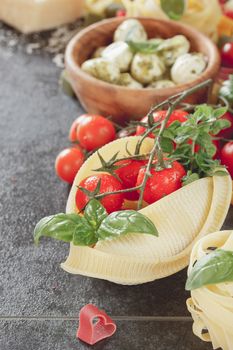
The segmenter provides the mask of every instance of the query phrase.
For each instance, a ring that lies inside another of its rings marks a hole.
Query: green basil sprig
[[[201,287],[207,285],[233,281],[233,251],[228,251],[219,249],[210,253],[197,261],[188,277],[185,288],[188,290],[193,290]]]
[[[46,217],[40,220],[36,226],[34,232],[34,240],[37,245],[42,236],[50,237],[67,242],[73,242],[74,245],[85,246],[91,246],[95,244],[100,240],[111,239],[130,233],[140,233],[158,236],[158,232],[155,226],[151,220],[139,212],[132,210],[127,210],[115,212],[109,215],[99,201],[95,199],[91,199],[85,209],[83,216],[76,214],[66,214],[62,213]]]
[[[129,40],[128,39],[127,43],[131,50],[132,51],[135,53],[139,52],[147,54],[149,54],[157,52],[161,43],[161,39],[152,39],[154,40],[143,41],[139,41],[137,42]]]
[[[167,14],[170,19],[175,20],[179,20],[182,16],[183,15],[185,10],[186,0],[160,0],[161,7],[163,11]]]

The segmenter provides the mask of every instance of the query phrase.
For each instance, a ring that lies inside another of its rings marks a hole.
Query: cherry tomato
[[[75,177],[78,171],[84,162],[84,155],[80,148],[76,147],[71,147],[73,148],[69,148],[65,149],[59,153],[56,159],[55,164],[55,169],[57,174],[62,180],[71,184],[72,184]]]
[[[72,143],[73,142],[77,141],[77,129],[80,124],[84,121],[87,115],[85,114],[80,116],[72,123],[69,133],[69,139]]]
[[[86,149],[87,151],[91,151],[103,146],[108,143],[114,140],[116,136],[115,128],[111,122],[107,119],[101,116],[97,115],[92,115],[88,114],[90,115],[86,115],[85,119],[79,126],[77,130],[77,139],[82,147]]]
[[[146,161],[140,161],[128,159],[129,160],[123,160],[116,163],[114,164],[120,166],[121,164],[121,168],[115,170],[115,172],[121,180],[123,185],[123,188],[126,189],[131,188],[136,186],[137,179],[139,171],[146,163]],[[140,197],[137,191],[132,191],[134,192],[128,192],[124,193],[124,197],[129,200],[136,200]]]
[[[232,141],[225,144],[221,151],[221,163],[226,166],[232,178],[233,178],[233,141]]]
[[[233,44],[232,42],[228,42],[224,44],[221,50],[221,53],[222,63],[224,66],[233,67]]]
[[[224,138],[229,139],[233,138],[233,115],[231,113],[227,112],[220,118],[228,120],[231,124],[232,125],[228,128],[221,130],[217,136],[216,134],[216,136]]]
[[[180,121],[181,123],[186,121],[188,113],[186,111],[180,110],[177,110],[173,111],[166,125],[166,127],[168,127],[175,121]],[[162,111],[155,112],[153,115],[154,121],[157,122],[164,120],[166,116],[167,112],[166,110],[162,110]],[[147,129],[142,126],[138,126],[136,130],[136,135],[142,135],[146,130]],[[146,123],[148,119],[148,117],[146,116],[140,121]],[[152,133],[147,136],[153,138],[155,138],[154,137],[153,133]]]
[[[233,19],[233,11],[231,10],[224,10],[224,15],[232,19]]]
[[[144,193],[143,198],[149,205],[159,200],[165,196],[181,188],[182,184],[182,178],[186,175],[186,171],[182,165],[176,161],[174,161],[170,168],[162,169],[164,170],[158,171],[152,167],[151,172],[152,175],[147,181]],[[139,186],[142,182],[145,175],[146,168],[141,168],[138,176],[136,185]]]
[[[122,17],[126,16],[126,10],[124,9],[119,9],[116,13],[116,17]]]
[[[123,188],[122,183],[113,176],[109,174],[100,173],[95,175],[90,176],[81,181],[80,186],[92,192],[96,189],[98,182],[101,181],[100,188],[100,193],[105,193],[122,190]],[[100,200],[101,203],[109,214],[113,212],[121,209],[124,199],[124,195],[120,193],[121,194],[111,194],[105,197]],[[82,210],[89,201],[88,197],[82,190],[78,189],[76,193],[76,205],[79,210]]]

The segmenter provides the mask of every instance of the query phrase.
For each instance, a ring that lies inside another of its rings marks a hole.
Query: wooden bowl
[[[108,116],[112,116],[115,121],[122,123],[130,119],[137,119],[146,115],[151,106],[161,102],[171,96],[193,86],[210,78],[214,78],[219,71],[220,63],[220,58],[217,47],[209,38],[192,28],[176,22],[171,21],[159,20],[151,18],[137,18],[142,24],[146,30],[149,38],[157,36],[168,38],[178,34],[182,34],[187,37],[191,44],[191,51],[197,52],[201,52],[208,58],[208,64],[206,69],[196,80],[189,83],[170,88],[160,89],[134,89],[111,84],[104,82],[93,77],[82,71],[80,67],[83,62],[90,58],[96,48],[102,46],[106,46],[112,42],[113,34],[116,29],[126,18],[114,18],[112,19],[104,20],[88,27],[77,34],[69,43],[67,47],[65,56],[66,66],[71,82],[73,88],[82,105],[87,112]],[[201,102],[205,100],[207,89],[198,92],[188,98],[185,102],[196,103]]]

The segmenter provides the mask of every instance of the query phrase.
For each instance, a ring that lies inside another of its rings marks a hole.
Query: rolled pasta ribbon
[[[187,301],[187,306],[194,320],[193,329],[194,334],[204,341],[211,341],[214,349],[221,348],[224,350],[232,350],[233,344],[233,282],[226,282],[213,285],[208,285],[191,291],[191,297]],[[194,247],[191,254],[190,263],[188,273],[191,271],[194,263],[205,255],[208,247],[214,247],[224,249],[229,251],[233,251],[233,231],[220,231],[202,238]]]

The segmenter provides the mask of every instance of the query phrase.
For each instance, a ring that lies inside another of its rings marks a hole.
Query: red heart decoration
[[[77,337],[88,344],[93,345],[101,340],[111,336],[115,333],[116,329],[116,325],[110,317],[103,311],[98,309],[95,305],[87,304],[81,310],[79,316],[79,327],[77,333]],[[97,322],[94,321],[97,320]]]

